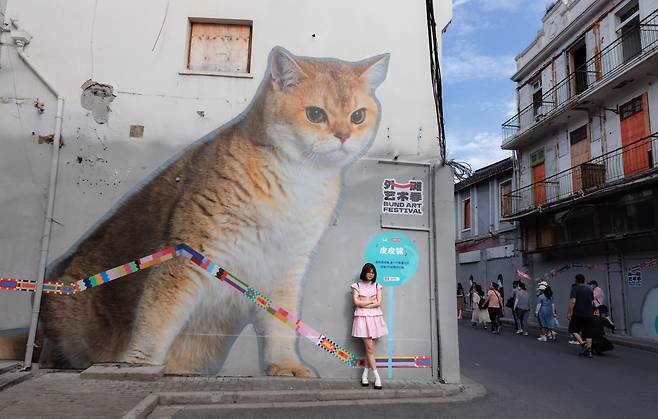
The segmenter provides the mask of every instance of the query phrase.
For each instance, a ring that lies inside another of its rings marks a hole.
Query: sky
[[[516,84],[509,79],[516,70],[515,56],[532,42],[541,26],[541,19],[550,0],[453,0],[453,20],[443,35],[442,68],[443,98],[448,158],[467,163],[475,170],[510,156],[511,152],[500,149],[501,139],[501,124],[516,113]]]

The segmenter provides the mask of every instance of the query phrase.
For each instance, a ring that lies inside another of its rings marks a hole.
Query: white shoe
[[[528,336],[528,332],[523,332],[523,336]]]
[[[369,386],[368,375],[368,368],[364,368],[364,370],[362,374],[361,383],[362,386]]]
[[[373,370],[374,376],[375,378],[374,389],[379,390],[383,389],[381,379],[379,375],[377,370]]]
[[[516,331],[516,334],[519,335],[523,333],[523,330],[520,329]]]
[[[544,335],[541,336],[536,339],[539,341],[546,342],[547,340],[546,336],[542,336]]]

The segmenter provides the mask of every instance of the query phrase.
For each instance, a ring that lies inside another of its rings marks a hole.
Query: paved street
[[[509,325],[499,337],[479,329],[472,329],[467,321],[460,324],[462,373],[487,387],[488,393],[486,397],[467,402],[364,405],[316,405],[305,407],[268,407],[266,412],[262,409],[191,409],[178,411],[174,418],[208,418],[213,417],[249,419],[254,418],[336,418],[340,417],[383,418],[467,417],[472,418],[554,418],[559,415],[565,418],[655,418],[658,407],[656,392],[658,385],[658,354],[622,347],[618,347],[607,356],[588,359],[577,356],[577,347],[567,343],[564,337],[557,343],[537,342],[533,336],[525,337],[512,335]]]

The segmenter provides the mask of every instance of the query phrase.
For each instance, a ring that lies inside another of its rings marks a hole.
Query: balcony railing
[[[510,192],[502,197],[504,207],[511,208],[511,214],[503,214],[509,216],[516,215],[544,205],[556,203],[575,194],[589,194],[601,188],[626,178],[636,178],[656,167],[655,156],[652,152],[658,150],[658,131],[648,136],[585,162],[574,166],[566,170]]]
[[[576,69],[566,77],[542,95],[541,100],[536,100],[524,108],[514,116],[502,124],[502,134],[504,141],[547,117],[561,107],[572,98],[589,90],[607,80],[626,66],[637,57],[648,53],[658,47],[658,8],[634,26],[624,31],[620,37]]]

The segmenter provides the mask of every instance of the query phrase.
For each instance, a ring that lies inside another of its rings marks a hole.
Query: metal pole
[[[27,369],[31,368],[34,345],[38,323],[43,286],[48,256],[50,237],[52,225],[52,216],[54,207],[57,173],[58,167],[64,104],[64,99],[52,86],[24,54],[23,50],[24,44],[18,45],[17,53],[22,60],[57,98],[57,111],[55,119],[55,128],[51,161],[50,176],[47,205],[42,236],[41,251],[38,270],[37,287],[32,308],[32,314],[25,356],[23,369]]]

